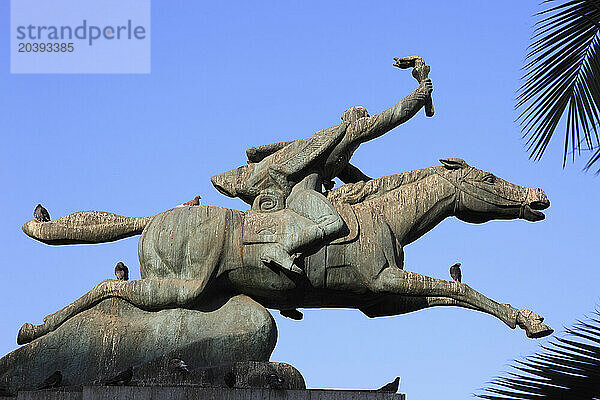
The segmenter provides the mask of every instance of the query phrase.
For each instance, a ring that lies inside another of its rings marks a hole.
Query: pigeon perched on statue
[[[199,196],[195,196],[195,198],[180,205],[181,206],[183,207],[188,206],[196,206],[200,205],[201,196],[197,195]]]
[[[6,385],[1,385],[0,388],[0,397],[15,397],[15,394],[10,391]]]
[[[283,385],[285,381],[286,380],[273,373],[271,373],[267,375],[267,388],[274,389],[283,389]]]
[[[400,377],[396,377],[393,381],[376,390],[376,392],[392,393],[396,393],[398,390],[400,379]]]
[[[60,371],[56,371],[46,379],[38,389],[39,390],[59,387],[62,381],[62,374]]]
[[[51,220],[49,213],[41,204],[38,204],[35,209],[33,214],[35,219],[38,221],[43,222],[47,222]]]
[[[232,388],[235,386],[236,382],[236,376],[234,372],[230,371],[228,371],[224,376],[224,381],[227,387]]]
[[[117,278],[117,280],[124,281],[130,280],[129,279],[129,274],[128,267],[122,262],[118,262],[115,267],[115,274]]]
[[[174,358],[169,361],[169,366],[173,371],[178,372],[189,372],[189,369],[187,364],[182,360],[178,358]]]
[[[114,377],[105,381],[104,382],[105,385],[114,386],[121,386],[129,384],[131,382],[133,375],[133,371],[132,367],[129,367],[129,368],[119,373]]]
[[[453,280],[459,282],[461,282],[462,276],[461,268],[461,263],[456,263],[450,267],[450,275]]]

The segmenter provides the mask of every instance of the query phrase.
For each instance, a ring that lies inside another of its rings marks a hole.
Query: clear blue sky
[[[458,157],[517,184],[544,188],[552,204],[544,222],[498,221],[476,226],[450,219],[406,250],[406,269],[445,279],[451,263],[462,261],[464,282],[494,299],[538,312],[558,331],[598,305],[597,229],[600,216],[595,208],[600,202],[599,178],[581,172],[581,163],[561,169],[561,137],[557,137],[545,159],[537,164],[529,161],[514,118],[513,101],[538,2],[442,1],[427,2],[301,1],[210,2],[152,1],[152,72],[148,75],[10,75],[8,41],[9,1],[1,1],[0,58],[1,206],[0,355],[16,349],[16,332],[24,322],[40,323],[42,318],[71,302],[112,273],[119,259],[132,267],[132,278],[139,278],[136,238],[104,245],[52,247],[31,240],[21,232],[21,225],[31,218],[34,206],[41,201],[55,218],[80,210],[103,210],[131,216],[152,215],[201,194],[205,204],[245,209],[243,202],[222,197],[210,184],[209,176],[244,164],[244,149],[249,146],[310,136],[317,130],[337,123],[342,112],[352,105],[364,105],[373,115],[392,105],[416,87],[410,73],[392,68],[392,58],[419,54],[431,65],[436,116],[428,120],[422,113],[389,134],[360,148],[353,161],[371,177],[435,165],[440,157]],[[528,340],[521,330],[510,330],[491,316],[463,309],[441,308],[400,316],[371,320],[354,310],[306,310],[303,322],[283,319],[275,312],[280,338],[272,360],[292,363],[303,373],[310,387],[375,388],[401,375],[401,390],[411,400],[464,399],[506,368],[511,359],[533,352],[544,340]]]

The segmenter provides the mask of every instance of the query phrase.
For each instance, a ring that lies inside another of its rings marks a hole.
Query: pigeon
[[[0,397],[15,397],[15,395],[9,390],[8,386],[4,385],[0,386]]]
[[[55,371],[53,374],[48,377],[38,389],[39,390],[59,387],[62,381],[62,373],[59,371]]]
[[[396,377],[393,381],[376,390],[376,392],[392,393],[396,393],[398,390],[400,379],[400,377]]]
[[[236,374],[231,371],[230,371],[226,373],[224,377],[224,381],[227,386],[227,387],[232,388],[235,386],[236,382]]]
[[[461,282],[462,275],[460,267],[461,267],[461,263],[456,263],[450,267],[450,275],[453,280],[459,282]]]
[[[181,206],[197,206],[200,204],[201,196],[197,195],[199,196],[195,196],[195,198],[189,201],[182,204]]]
[[[124,281],[130,280],[129,279],[129,274],[128,267],[122,262],[118,262],[115,267],[115,274],[117,278],[117,280]]]
[[[188,365],[182,360],[178,358],[174,358],[169,361],[169,366],[173,371],[180,372],[189,372]]]
[[[116,386],[121,386],[129,384],[132,379],[133,375],[133,371],[132,367],[129,367],[129,368],[119,373],[114,377],[105,381],[104,382],[105,385]]]
[[[34,218],[38,221],[43,222],[47,222],[51,220],[50,217],[49,212],[40,204],[38,204],[35,209],[34,212]]]
[[[267,388],[274,389],[283,389],[283,385],[285,381],[286,380],[273,373],[271,373],[267,375]]]
[[[280,310],[279,312],[282,316],[295,320],[302,320],[303,318],[303,313],[299,311],[296,309],[289,309],[285,310]]]

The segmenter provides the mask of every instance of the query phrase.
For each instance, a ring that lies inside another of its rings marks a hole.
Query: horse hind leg
[[[53,331],[69,319],[106,299],[115,297],[123,299],[141,309],[150,311],[168,308],[183,307],[193,304],[201,295],[206,285],[206,280],[185,280],[172,278],[158,280],[152,279],[146,279],[130,281],[104,280],[87,293],[64,308],[44,318],[41,325],[26,323],[20,329],[17,339],[17,344],[24,344]]]

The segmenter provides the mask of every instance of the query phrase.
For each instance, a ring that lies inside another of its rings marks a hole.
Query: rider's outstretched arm
[[[379,114],[365,118],[362,118],[350,124],[347,129],[347,136],[350,142],[354,144],[359,144],[376,138],[382,135],[413,117],[424,105],[426,99],[430,96],[433,89],[431,80],[425,79],[416,90],[393,106]]]

